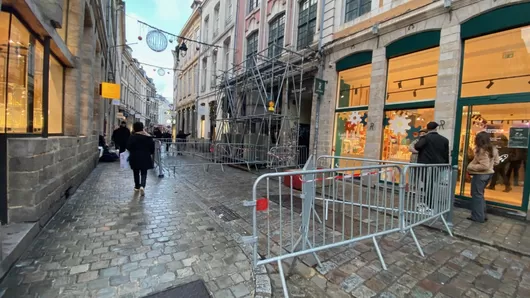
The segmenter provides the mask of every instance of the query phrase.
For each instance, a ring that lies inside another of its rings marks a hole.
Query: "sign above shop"
[[[120,99],[121,96],[120,91],[121,89],[119,84],[110,83],[106,82],[102,82],[100,85],[100,94],[103,98],[116,99]]]
[[[325,88],[327,81],[317,78],[315,78],[315,90],[314,92],[319,95],[324,95],[325,91]]]
[[[509,138],[508,147],[511,148],[528,148],[529,135],[529,131],[530,129],[527,127],[511,127],[509,133]]]

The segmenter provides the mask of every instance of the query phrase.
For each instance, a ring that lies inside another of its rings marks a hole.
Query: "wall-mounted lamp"
[[[450,8],[452,4],[452,0],[444,0],[444,8]]]
[[[490,80],[490,81],[486,87],[486,89],[490,89],[494,84],[493,80]]]

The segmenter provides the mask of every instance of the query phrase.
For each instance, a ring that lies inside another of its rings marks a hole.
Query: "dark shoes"
[[[487,221],[488,221],[488,220],[487,216],[484,221],[480,221],[476,220],[471,217],[467,217],[467,221],[468,220],[479,223],[483,223]]]

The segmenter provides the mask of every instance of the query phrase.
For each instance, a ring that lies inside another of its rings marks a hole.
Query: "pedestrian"
[[[124,121],[122,121],[120,127],[115,130],[114,131],[112,135],[112,141],[114,142],[116,149],[120,149],[119,150],[120,155],[121,153],[125,152],[127,146],[128,140],[131,134],[129,129],[127,127],[127,123]]]
[[[486,211],[486,205],[484,195],[485,189],[492,177],[494,172],[494,168],[499,162],[499,157],[498,150],[492,145],[489,134],[485,132],[479,132],[475,138],[475,152],[473,160],[468,164],[467,171],[472,177],[471,182],[471,216],[466,219],[481,223],[487,220]]]
[[[187,134],[182,130],[181,130],[177,133],[176,137],[177,145],[177,151],[178,151],[177,155],[183,155],[182,152],[182,147],[184,146],[183,142],[184,144],[186,142],[186,138],[190,135],[189,133]]]
[[[426,127],[428,132],[420,138],[414,146],[414,150],[418,151],[418,158],[417,163],[431,165],[449,164],[449,143],[448,139],[438,134],[437,129],[439,125],[435,122],[429,122]],[[435,175],[434,169],[425,167],[422,168],[417,168],[417,175],[421,178],[424,189],[425,197],[423,203],[419,203],[416,207],[420,212],[431,213],[433,208],[437,205],[437,199],[432,196],[436,193],[433,188],[438,185],[434,183],[434,179],[442,175]]]
[[[169,129],[165,129],[164,133],[162,134],[162,138],[165,139],[166,143],[166,152],[168,152],[172,143],[172,134],[171,134]]]
[[[139,122],[133,123],[133,134],[129,139],[127,146],[127,150],[130,152],[129,163],[133,171],[135,186],[134,190],[144,196],[145,192],[147,173],[148,170],[154,168],[152,156],[155,151],[155,145],[152,136],[145,132],[144,129],[143,123]]]
[[[418,136],[409,146],[409,152],[411,152],[410,161],[410,163],[417,163],[418,161],[418,153],[419,153],[414,147],[421,137],[422,137],[427,133],[427,129],[421,129]],[[418,172],[416,168],[412,168],[410,169],[411,171],[409,177],[410,182],[409,183],[410,188],[416,190],[414,191],[419,191],[418,179],[419,177]]]

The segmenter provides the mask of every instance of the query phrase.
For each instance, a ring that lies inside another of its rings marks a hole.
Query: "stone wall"
[[[12,138],[8,140],[8,222],[33,222],[40,221],[42,225],[53,215],[89,174],[97,164],[98,156],[98,139],[96,135],[89,137],[52,137],[47,139],[39,138]]]

